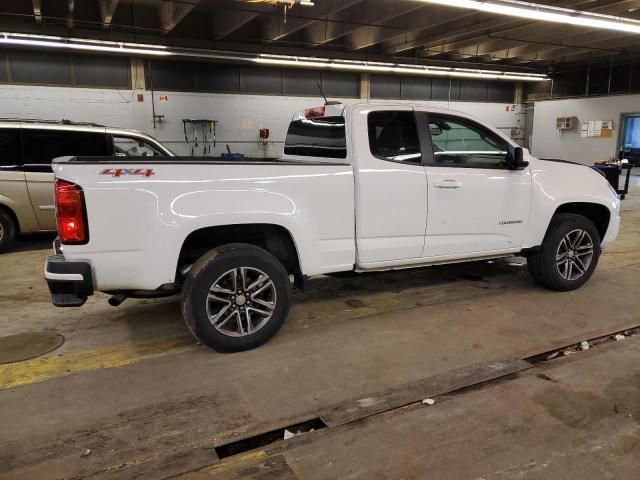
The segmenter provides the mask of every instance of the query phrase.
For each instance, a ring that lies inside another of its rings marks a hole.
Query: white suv
[[[53,178],[51,162],[54,158],[67,155],[84,156],[113,156],[136,157],[173,156],[174,154],[152,137],[137,131],[111,128],[92,124],[75,123],[68,121],[52,122],[36,120],[0,120],[0,253],[10,248],[16,233],[27,234],[57,230],[54,209]]]

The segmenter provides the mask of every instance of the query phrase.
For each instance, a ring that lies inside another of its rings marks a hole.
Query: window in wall
[[[333,117],[307,118],[291,121],[285,141],[284,154],[289,155],[315,157],[338,158],[346,158],[345,122],[343,116]]]
[[[8,51],[8,56],[10,73],[2,63],[5,62],[5,58],[0,54],[0,81],[25,84],[36,84],[60,86],[74,86],[116,88],[130,88],[130,58],[100,55],[81,55],[55,52],[39,51],[35,52],[27,51]]]
[[[6,52],[0,52],[0,82],[7,82],[9,81],[7,65],[7,61],[8,57]]]
[[[254,67],[246,67],[240,70],[240,82],[242,93],[273,94],[282,94],[283,90],[282,73],[281,69]]]
[[[411,162],[417,163],[421,161],[421,155],[416,123],[413,111],[376,111],[368,114],[368,130],[370,150],[375,157],[388,160]]]
[[[196,85],[195,87],[197,91],[225,92],[234,93],[240,91],[240,71],[239,67],[235,65],[200,63],[195,67]]]
[[[102,133],[39,129],[31,129],[25,128],[22,135],[25,165],[49,165],[53,159],[63,156],[105,156],[110,155],[106,135]]]
[[[431,99],[431,78],[427,77],[412,77],[409,76],[405,77],[401,77],[401,95],[402,99],[406,99],[427,100]]]
[[[14,129],[0,129],[0,171],[4,168],[19,166],[21,162],[20,135],[20,130],[16,128]]]
[[[285,94],[296,95],[320,95],[318,84],[322,82],[322,72],[318,71],[290,70],[283,70],[284,92]]]
[[[359,94],[359,76],[357,73],[341,72],[326,72],[322,72],[322,84],[325,95],[333,97],[357,97]],[[316,94],[320,94],[317,90]]]
[[[432,100],[449,100],[450,88],[450,80],[451,79],[447,78],[436,77],[432,79]],[[455,100],[455,95],[450,98]]]
[[[401,81],[399,76],[381,75],[370,75],[370,94],[372,98],[395,99],[400,98],[401,94]]]
[[[33,84],[72,85],[71,69],[70,64],[70,55],[61,53],[45,52],[17,51],[10,51],[10,61],[13,81],[18,83]]]
[[[483,80],[469,79],[460,79],[460,100],[466,101],[487,102],[487,82]]]
[[[515,90],[515,84],[503,81],[489,81],[487,91],[487,102],[511,103],[514,102]],[[549,82],[529,82],[532,83],[551,83]]]
[[[152,61],[145,63],[146,84],[150,87],[152,85],[154,90],[164,90],[193,91],[195,88],[194,62],[162,62]]]
[[[106,86],[120,88],[129,88],[130,82],[130,59],[125,57],[112,57],[92,55],[82,56],[73,55],[72,59],[75,76],[75,84],[79,86],[88,86],[95,87]]]
[[[220,64],[200,62],[186,62],[159,60],[152,60],[145,63],[146,80],[148,85],[152,76],[154,90],[259,94],[270,95],[301,95],[319,97],[318,81],[328,97],[359,97],[359,75],[351,72],[324,72],[320,70],[303,70],[269,67],[253,67],[228,64]]]
[[[508,145],[506,141],[484,127],[471,121],[455,117],[435,115],[429,115],[429,124],[434,154],[434,161],[437,166],[454,166],[484,168],[506,168]]]

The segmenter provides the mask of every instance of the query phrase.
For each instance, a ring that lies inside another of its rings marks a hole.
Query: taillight
[[[84,197],[82,189],[78,185],[59,179],[55,179],[55,199],[57,228],[61,243],[66,244],[84,244],[88,242],[88,228],[84,203]]]
[[[316,107],[307,109],[304,112],[306,118],[312,118],[323,117],[325,114],[325,110],[326,110],[324,106],[320,107]]]

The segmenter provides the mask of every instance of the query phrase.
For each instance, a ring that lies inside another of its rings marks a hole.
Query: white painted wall
[[[598,160],[604,160],[616,155],[616,149],[620,128],[620,113],[627,113],[640,112],[640,95],[622,95],[594,98],[554,100],[535,102],[532,141],[532,153],[536,156],[544,158],[557,158],[591,165]],[[580,124],[592,120],[614,120],[614,130],[611,138],[581,138],[580,133]],[[578,127],[571,131],[565,131],[561,135],[556,129],[556,118],[564,116],[576,116],[578,120]]]
[[[153,125],[150,92],[125,90],[30,86],[0,85],[0,117],[59,119],[63,118],[75,121],[95,122],[103,125],[141,130],[156,138],[178,154],[190,155],[190,148],[185,145],[182,118],[206,118],[220,120],[217,131],[217,145],[211,153],[219,156],[225,149],[225,145],[229,144],[232,151],[240,152],[247,156],[281,156],[288,123],[294,113],[312,106],[319,106],[322,102],[321,98],[303,97],[199,93],[155,92],[156,113],[165,115],[165,120],[154,129]],[[420,102],[380,101],[375,103],[396,104],[403,103],[428,104],[462,110],[478,117],[509,133],[511,128],[518,127],[521,116],[516,112],[506,110],[506,104],[460,102]],[[270,144],[265,148],[258,140],[258,130],[262,127],[270,129]],[[144,93],[144,102],[137,102],[137,93]],[[168,102],[159,102],[159,95],[167,95]],[[356,99],[341,99],[345,102],[364,102]]]

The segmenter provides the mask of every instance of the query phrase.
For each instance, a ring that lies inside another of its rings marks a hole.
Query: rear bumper
[[[93,282],[91,265],[86,262],[72,262],[66,261],[62,255],[53,255],[48,257],[45,265],[44,274],[46,280],[51,294],[51,301],[53,305],[60,307],[65,307],[82,306],[86,301],[89,295],[93,295]]]

